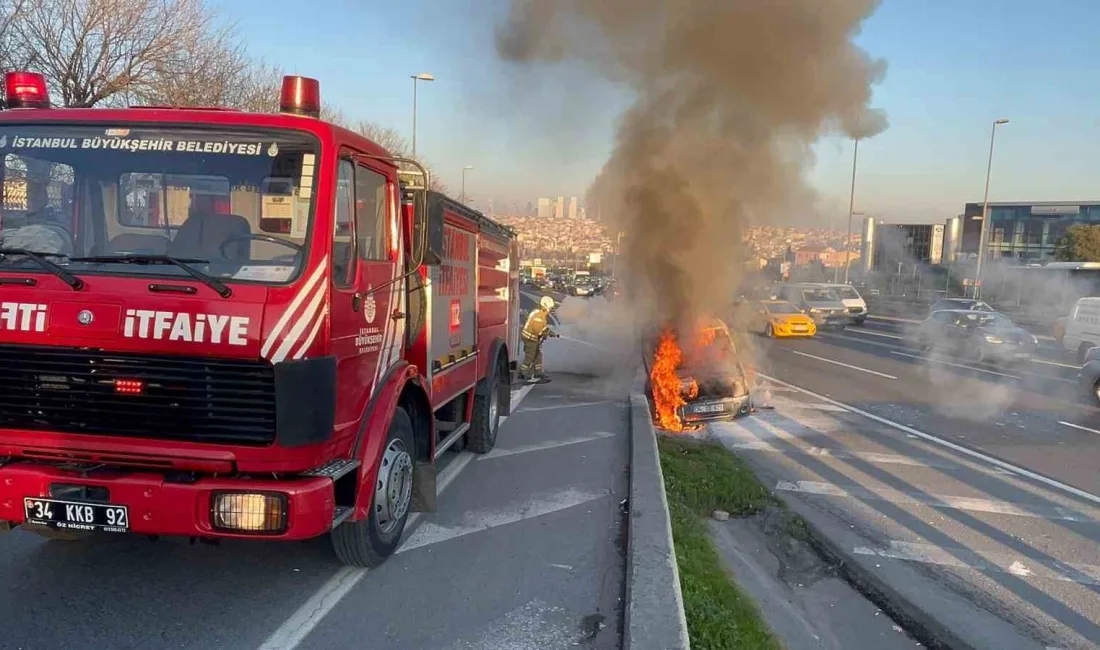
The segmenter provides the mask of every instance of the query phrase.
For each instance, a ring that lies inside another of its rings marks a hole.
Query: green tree
[[[1079,224],[1070,226],[1058,243],[1054,256],[1060,261],[1100,262],[1100,226]]]

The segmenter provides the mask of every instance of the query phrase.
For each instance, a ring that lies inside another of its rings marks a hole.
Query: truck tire
[[[378,465],[370,503],[370,513],[367,518],[357,521],[347,521],[332,530],[331,537],[334,551],[339,560],[346,565],[369,568],[377,567],[398,548],[411,509],[412,477],[415,455],[414,433],[411,421],[405,410],[399,407],[396,411]],[[371,489],[370,485],[360,489]]]
[[[466,437],[468,450],[480,454],[488,453],[494,448],[499,427],[502,407],[511,395],[507,380],[508,374],[502,360],[498,358],[495,369],[481,382],[490,382],[487,388],[482,385],[475,391],[473,421],[469,432]]]
[[[1076,360],[1078,364],[1084,364],[1086,356],[1088,352],[1096,344],[1086,341],[1080,344],[1078,348],[1076,356]]]

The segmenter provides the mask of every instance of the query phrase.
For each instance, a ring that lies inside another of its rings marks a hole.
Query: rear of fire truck
[[[478,369],[456,378],[437,366],[435,394],[429,359],[410,364],[410,341],[431,335],[429,258],[441,267],[439,227],[428,227],[426,192],[402,191],[395,159],[373,143],[318,119],[320,101],[316,81],[298,77],[284,80],[281,114],[252,114],[211,109],[52,109],[41,75],[11,72],[5,77],[6,109],[0,112],[3,202],[0,215],[0,532],[18,526],[47,534],[131,533],[199,538],[305,539],[332,532],[336,554],[349,565],[374,566],[396,549],[411,510],[434,508],[434,462],[440,441],[464,426],[461,437],[491,447],[501,412],[507,413],[507,373],[509,316],[503,328],[480,328],[478,306],[478,281],[455,317],[470,326],[456,334]],[[479,222],[456,217],[454,223],[480,238]],[[503,233],[495,246],[508,249],[510,233]],[[447,426],[436,426],[439,413],[451,413]]]

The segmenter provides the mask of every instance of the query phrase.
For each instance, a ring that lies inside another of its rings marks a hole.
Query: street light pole
[[[990,223],[988,204],[989,191],[996,130],[997,126],[1008,123],[1009,119],[1001,118],[994,121],[992,126],[984,193],[982,218],[979,239],[979,247],[974,280],[974,299],[980,298],[982,265],[987,252],[987,242]]]
[[[465,204],[466,200],[466,173],[474,168],[468,165],[463,168],[462,173],[462,187],[461,192],[460,203]]]
[[[855,187],[859,137],[853,139],[854,143],[852,172],[851,179],[850,199],[848,215],[847,234],[845,244],[845,270],[844,283],[849,284],[850,264],[850,254],[852,230],[852,222],[854,207],[854,193]]]
[[[412,158],[416,160],[417,146],[417,81],[424,81],[429,82],[435,80],[434,76],[429,73],[419,73],[421,74],[411,75],[413,82],[413,107],[412,146]]]

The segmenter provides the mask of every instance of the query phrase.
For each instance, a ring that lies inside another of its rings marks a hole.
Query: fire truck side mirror
[[[442,195],[430,191],[427,195],[426,208],[423,219],[418,220],[418,228],[426,239],[425,244],[425,253],[423,264],[429,266],[436,266],[441,264],[444,257],[444,199]]]

